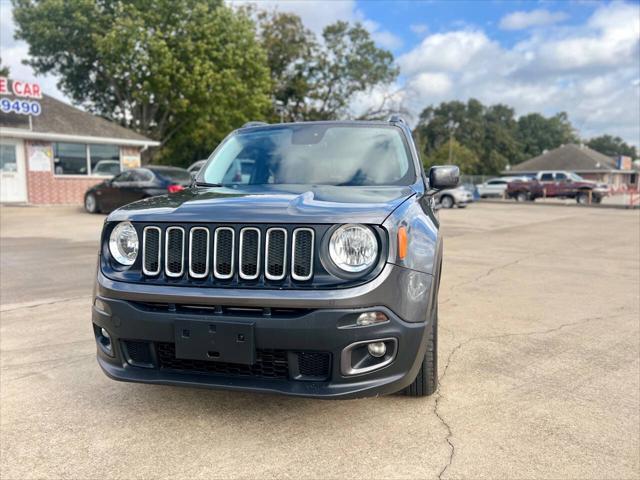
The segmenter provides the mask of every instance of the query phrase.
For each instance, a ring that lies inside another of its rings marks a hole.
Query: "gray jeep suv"
[[[442,260],[442,243],[432,197],[437,190],[457,185],[459,172],[456,166],[433,167],[425,176],[408,126],[398,117],[386,122],[315,122],[270,125],[252,122],[230,134],[212,154],[189,188],[173,194],[141,200],[112,212],[104,222],[92,314],[98,361],[105,373],[115,380],[266,392],[326,398],[362,397],[402,391],[411,396],[431,395],[437,387],[437,299]]]

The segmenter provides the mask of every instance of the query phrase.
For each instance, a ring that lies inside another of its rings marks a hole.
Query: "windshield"
[[[568,176],[573,180],[576,181],[584,181],[584,179],[580,176],[577,174],[573,172],[568,172]]]
[[[299,125],[300,124],[257,129],[253,131],[240,132],[228,138],[198,175],[198,181],[212,184],[233,185],[300,184],[353,186],[396,185],[409,185],[414,181],[415,175],[405,143],[398,128],[391,126],[363,126],[315,124]]]

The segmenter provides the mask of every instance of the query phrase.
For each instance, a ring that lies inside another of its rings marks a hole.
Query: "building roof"
[[[94,140],[104,143],[118,143],[122,145],[144,145],[151,146],[158,145],[158,143],[118,124],[93,114],[86,112],[47,95],[43,95],[39,100],[41,107],[41,114],[37,116],[31,116],[31,129],[28,116],[12,113],[0,113],[0,127],[2,135],[39,139],[77,141],[88,142]]]
[[[567,144],[520,163],[511,167],[509,173],[517,172],[526,173],[531,173],[546,170],[561,170],[579,172],[607,171],[616,169],[615,161],[611,158],[583,145]]]

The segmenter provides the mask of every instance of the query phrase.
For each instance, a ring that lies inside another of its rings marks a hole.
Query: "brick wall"
[[[84,195],[87,189],[94,185],[104,181],[104,177],[72,176],[54,176],[52,168],[48,171],[31,171],[29,164],[30,155],[37,149],[44,153],[51,159],[53,158],[51,142],[45,142],[25,141],[25,153],[27,172],[28,201],[32,204],[72,204],[83,205]],[[139,154],[139,148],[126,147],[127,153],[131,155]]]

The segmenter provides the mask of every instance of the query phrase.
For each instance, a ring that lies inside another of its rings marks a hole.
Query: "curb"
[[[503,204],[501,205],[512,204],[522,205],[539,206],[560,207],[583,208],[615,209],[622,210],[640,210],[640,205],[621,205],[593,204],[589,205],[574,203],[570,204],[554,203],[543,203],[531,201],[524,202],[520,202],[505,200],[500,200],[482,199],[475,202],[476,203]]]

